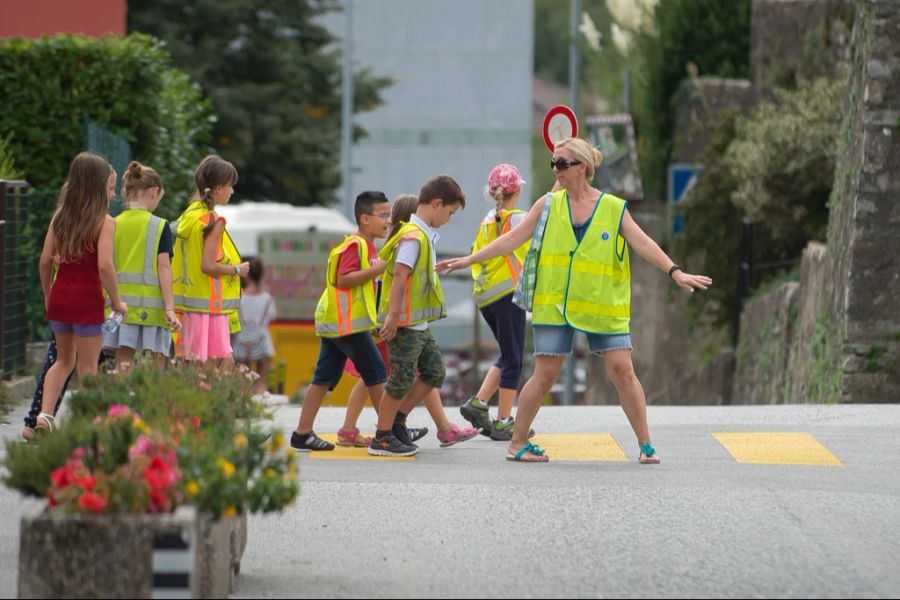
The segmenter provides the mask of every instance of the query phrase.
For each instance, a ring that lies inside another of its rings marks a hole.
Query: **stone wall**
[[[785,402],[788,383],[788,367],[795,311],[798,283],[789,282],[746,303],[741,316],[741,333],[736,353],[736,365],[733,398],[738,399],[741,404],[776,404]]]
[[[681,163],[693,163],[702,162],[703,156],[709,141],[711,131],[718,121],[716,116],[728,110],[736,109],[747,114],[752,107],[754,101],[750,80],[704,77],[685,79],[681,84],[674,108],[676,113],[673,140],[672,162]]]
[[[796,88],[799,81],[846,71],[850,60],[850,45],[854,3],[850,0],[754,0],[752,4],[751,27],[751,78],[756,98],[770,98],[775,87]]]
[[[885,0],[858,1],[853,37],[853,61],[849,86],[846,123],[840,138],[828,242],[833,261],[831,278],[838,293],[832,295],[831,318],[834,334],[843,344],[838,367],[842,375],[840,400],[847,402],[897,402],[900,398],[900,271],[897,261],[900,256],[900,2]]]

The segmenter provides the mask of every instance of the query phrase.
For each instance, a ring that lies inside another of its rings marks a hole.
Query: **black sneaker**
[[[368,449],[368,454],[376,456],[411,456],[417,453],[418,449],[415,445],[409,444],[405,444],[399,440],[393,435],[386,435],[382,437],[374,437]]]
[[[428,434],[429,430],[427,427],[422,427],[420,428],[407,428],[407,432],[411,442],[413,443],[424,437]]]
[[[392,427],[392,435],[398,439],[401,443],[407,446],[413,445],[413,442],[411,438],[411,434],[410,430],[406,427],[404,423],[394,423]]]
[[[291,447],[298,451],[330,451],[335,449],[334,445],[320,438],[313,432],[306,434],[300,434],[295,431],[292,434],[290,443]]]

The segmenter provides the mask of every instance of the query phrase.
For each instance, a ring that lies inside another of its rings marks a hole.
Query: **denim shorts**
[[[370,333],[367,331],[334,338],[321,338],[320,352],[312,381],[312,385],[326,385],[332,390],[336,387],[343,373],[347,359],[352,360],[366,386],[382,384],[387,380],[387,372],[385,364]]]
[[[575,329],[567,325],[560,326],[540,325],[534,325],[534,354],[556,356],[566,355],[572,353]],[[601,354],[613,350],[633,350],[630,334],[598,334],[585,332],[591,353]]]
[[[51,320],[50,323],[52,331],[59,334],[73,333],[77,337],[93,337],[102,335],[102,323],[94,324],[74,324]]]

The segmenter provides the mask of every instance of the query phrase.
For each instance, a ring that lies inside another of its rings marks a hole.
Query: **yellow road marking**
[[[844,466],[840,460],[813,436],[807,433],[791,432],[766,432],[762,433],[714,433],[713,435],[728,451],[738,463],[833,466]]]
[[[368,448],[348,447],[336,446],[333,451],[316,451],[308,453],[310,458],[319,459],[342,460],[388,460],[392,461],[405,460],[414,460],[416,456],[402,457],[389,457],[368,455]],[[323,434],[319,436],[323,439],[332,443],[336,443],[337,437],[336,433],[332,434]]]
[[[552,460],[577,461],[602,461],[607,462],[628,460],[627,456],[611,434],[575,433],[573,434],[538,434],[532,441],[545,450]]]

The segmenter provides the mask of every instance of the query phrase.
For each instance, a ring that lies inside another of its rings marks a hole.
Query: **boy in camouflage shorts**
[[[416,212],[382,248],[379,256],[388,263],[383,277],[382,292],[377,321],[383,324],[379,335],[387,342],[391,370],[380,405],[376,435],[369,447],[369,454],[383,456],[407,456],[415,454],[418,449],[409,438],[405,424],[406,415],[434,389],[442,386],[445,374],[442,354],[428,327],[428,322],[447,316],[440,281],[435,269],[435,244],[439,238],[435,230],[448,222],[453,214],[465,206],[465,196],[457,182],[446,174],[430,178],[421,188]]]

